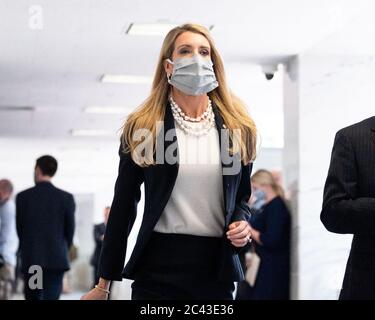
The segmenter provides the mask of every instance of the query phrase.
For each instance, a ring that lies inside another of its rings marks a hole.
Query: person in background
[[[94,280],[93,287],[98,283],[99,279],[98,271],[100,254],[104,237],[106,225],[107,223],[111,207],[107,205],[104,209],[104,222],[95,225],[93,235],[94,233],[95,249],[90,262],[94,269],[93,278]]]
[[[11,198],[13,191],[13,187],[12,182],[6,179],[2,179],[0,182],[0,261],[1,259],[0,268],[0,280],[2,288],[0,296],[0,300],[9,299],[12,293],[13,283],[15,277],[16,255],[18,247],[18,239],[16,231],[15,214],[15,204]]]
[[[290,296],[290,240],[291,220],[290,213],[284,201],[284,193],[282,187],[276,182],[274,177],[270,171],[264,170],[258,170],[251,178],[251,182],[253,194],[250,200],[252,215],[250,222],[253,241],[253,250],[260,259],[260,262],[255,281],[252,287],[246,282],[242,282],[238,288],[237,299],[262,300],[288,300]],[[247,266],[251,266],[251,261],[246,261]]]
[[[16,198],[16,221],[17,231],[20,241],[20,250],[22,266],[25,281],[24,292],[26,300],[55,300],[59,299],[62,289],[64,272],[70,269],[68,255],[68,251],[72,243],[75,226],[75,220],[74,216],[75,208],[75,203],[72,194],[57,188],[51,183],[51,179],[55,175],[58,165],[56,159],[48,154],[37,159],[34,172],[35,186],[19,193]],[[42,288],[34,288],[30,286],[29,280],[36,273],[29,273],[29,266],[37,265],[42,268],[43,276],[42,280],[43,284]]]

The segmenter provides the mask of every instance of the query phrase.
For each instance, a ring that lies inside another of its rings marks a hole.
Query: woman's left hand
[[[249,223],[246,221],[235,221],[229,225],[229,231],[226,233],[227,237],[235,247],[241,247],[245,246],[248,242],[251,242],[251,229]]]

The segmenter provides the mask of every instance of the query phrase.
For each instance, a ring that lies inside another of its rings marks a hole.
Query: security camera
[[[272,80],[274,76],[274,75],[277,71],[277,65],[263,65],[262,67],[262,71],[264,74],[267,80]]]

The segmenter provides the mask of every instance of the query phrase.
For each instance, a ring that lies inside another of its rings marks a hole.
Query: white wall
[[[299,159],[298,155],[299,149],[299,90],[297,78],[298,74],[298,67],[297,60],[293,59],[287,67],[287,72],[284,72],[284,128],[284,140],[283,157],[282,161],[283,165],[284,183],[285,190],[289,193],[292,218],[292,223],[291,262],[291,299],[298,299],[299,295],[299,286],[298,288],[300,274],[298,269],[299,265],[299,223],[298,206],[299,200],[298,196],[299,184]]]
[[[284,144],[283,129],[284,131],[283,114],[283,69],[281,68],[275,73],[274,78],[270,81],[266,80],[260,65],[244,62],[232,63],[226,63],[226,72],[228,76],[228,81],[230,86],[233,91],[240,99],[246,103],[249,112],[256,124],[259,132],[259,146],[265,148],[282,148]]]

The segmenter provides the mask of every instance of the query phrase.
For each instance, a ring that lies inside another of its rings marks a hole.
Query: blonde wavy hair
[[[219,85],[216,89],[208,93],[209,98],[218,109],[228,130],[229,136],[233,143],[232,149],[228,150],[231,155],[240,151],[241,161],[245,164],[247,164],[255,159],[256,155],[256,125],[249,115],[245,104],[230,91],[227,85],[223,62],[216,48],[208,30],[203,26],[195,24],[184,24],[173,29],[167,34],[163,42],[157,65],[156,71],[153,80],[151,92],[147,99],[133,112],[128,116],[122,128],[122,132],[121,139],[123,147],[122,151],[126,153],[130,152],[134,161],[139,165],[144,167],[155,164],[155,160],[149,158],[140,163],[137,157],[133,156],[136,148],[142,141],[134,140],[133,133],[139,129],[145,129],[152,133],[153,151],[155,155],[155,143],[158,132],[156,132],[156,122],[164,120],[166,106],[167,106],[170,88],[164,67],[164,61],[172,56],[174,50],[175,42],[178,36],[185,32],[191,32],[203,35],[208,40],[211,50],[211,57],[215,74]],[[240,135],[232,134],[236,128]]]

